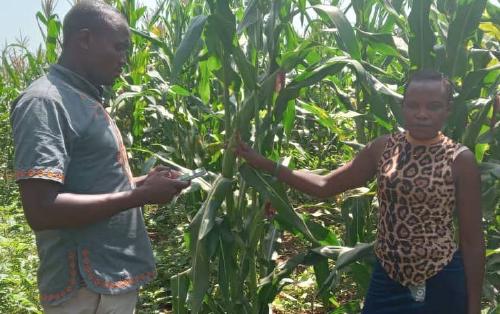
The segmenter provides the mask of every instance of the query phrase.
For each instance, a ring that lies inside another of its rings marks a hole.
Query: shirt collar
[[[75,72],[59,64],[54,64],[50,66],[49,73],[54,75],[61,79],[73,87],[81,91],[95,99],[101,103],[103,99],[103,88],[99,86],[94,85],[84,78]]]

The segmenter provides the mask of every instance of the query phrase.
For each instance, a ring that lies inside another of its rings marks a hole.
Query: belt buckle
[[[424,302],[425,298],[426,291],[426,287],[425,282],[422,284],[416,285],[412,285],[408,286],[409,289],[411,293],[413,299],[417,302]]]

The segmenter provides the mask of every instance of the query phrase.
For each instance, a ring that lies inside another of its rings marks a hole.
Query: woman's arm
[[[369,180],[375,175],[379,158],[388,138],[384,136],[377,139],[365,146],[353,160],[326,175],[320,175],[304,170],[292,170],[281,165],[277,169],[277,164],[273,161],[266,158],[249,147],[246,143],[240,142],[236,149],[237,155],[243,158],[252,166],[257,169],[262,170],[275,175],[279,180],[300,191],[310,195],[322,198],[333,196],[350,189],[364,185]]]
[[[484,272],[485,257],[484,240],[482,226],[482,216],[480,200],[481,196],[480,189],[481,183],[479,171],[473,154],[469,151],[464,151],[458,155],[453,165],[453,169],[456,185],[456,200],[458,212],[460,241],[460,250],[462,251],[467,288],[468,302],[468,314],[480,314],[480,307],[481,295]]]

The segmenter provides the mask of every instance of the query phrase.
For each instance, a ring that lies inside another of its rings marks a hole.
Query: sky
[[[0,0],[1,4],[0,15],[0,48],[5,47],[5,45],[15,42],[16,39],[21,37],[21,35],[28,38],[28,45],[31,50],[36,50],[42,41],[42,37],[36,21],[36,13],[41,10],[41,0]],[[66,0],[56,0],[57,3],[55,11],[62,20],[64,16],[70,8],[72,1]],[[157,0],[138,0],[142,3],[153,8],[154,8]]]
[[[0,17],[0,50],[7,44],[12,43],[21,36],[28,38],[28,48],[35,51],[42,42],[42,37],[36,21],[36,14],[41,8],[41,0],[0,0],[1,4]],[[64,16],[70,8],[72,1],[68,0],[57,0],[56,12],[62,20]],[[138,0],[143,4],[152,8],[156,8],[156,0]],[[499,5],[499,0],[487,0],[490,2]]]

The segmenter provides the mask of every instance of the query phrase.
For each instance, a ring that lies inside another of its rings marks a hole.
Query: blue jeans
[[[362,314],[465,314],[467,309],[467,294],[466,289],[465,276],[461,254],[457,251],[448,265],[435,275],[426,281],[426,293],[424,302],[420,302],[414,301],[408,288],[403,286],[389,277],[378,261],[374,267],[370,284],[367,293]]]

